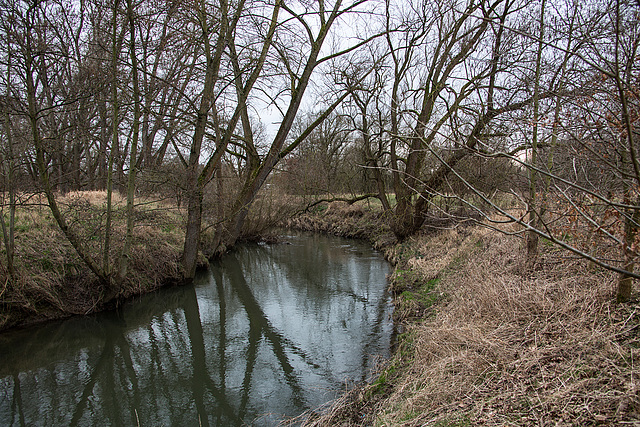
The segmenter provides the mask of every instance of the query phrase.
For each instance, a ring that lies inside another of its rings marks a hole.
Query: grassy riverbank
[[[391,283],[396,305],[395,315],[400,334],[394,356],[382,366],[372,383],[356,386],[330,406],[305,415],[304,424],[312,426],[355,425],[393,426],[554,425],[640,425],[640,400],[638,394],[638,358],[640,354],[640,303],[614,304],[616,276],[542,242],[539,261],[534,271],[526,270],[522,240],[479,227],[439,223],[440,231],[425,231],[399,244],[389,229],[389,221],[377,207],[361,202],[351,205],[340,203],[316,206],[315,211],[289,219],[287,227],[368,240],[395,265]],[[0,329],[104,309],[100,302],[103,290],[59,231],[43,201],[33,197],[18,208],[16,224],[15,278],[10,281],[4,264],[0,264]],[[184,236],[184,218],[179,209],[160,200],[138,201],[130,273],[118,295],[123,299],[180,280],[179,258]],[[100,193],[70,194],[60,201],[84,242],[99,260],[103,241],[104,194]],[[111,260],[121,251],[124,230],[124,200],[115,201]]]
[[[445,426],[636,425],[640,420],[640,400],[638,394],[640,319],[639,303],[615,304],[615,275],[574,258],[543,242],[539,261],[534,271],[525,270],[523,241],[476,226],[461,226],[436,232],[425,232],[400,244],[395,244],[382,217],[363,206],[334,204],[290,221],[293,227],[369,239],[395,263],[392,286],[396,302],[396,317],[401,329],[395,354],[372,383],[355,387],[321,414],[308,415],[303,424],[314,426],[354,425],[395,426]]]
[[[11,281],[6,266],[6,249],[3,244],[1,255],[4,261],[0,265],[0,330],[15,326],[99,311],[106,307],[102,304],[103,287],[78,256],[53,219],[45,199],[35,195],[24,199],[16,211],[14,277]],[[136,209],[136,221],[127,279],[122,283],[118,293],[118,300],[149,292],[163,285],[180,281],[179,258],[184,241],[183,218],[175,206],[159,201],[147,201],[139,200]],[[105,192],[83,192],[69,194],[58,199],[65,216],[95,260],[101,260],[104,244],[104,220],[106,201]],[[125,232],[125,200],[114,195],[112,235],[110,249],[110,259],[115,261],[122,249]]]

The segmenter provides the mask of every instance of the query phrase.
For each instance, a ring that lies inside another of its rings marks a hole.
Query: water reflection
[[[244,246],[216,263],[191,286],[167,289],[127,305],[119,311],[0,335],[0,425],[273,425],[283,418],[323,404],[341,390],[346,379],[363,380],[378,356],[388,356],[391,335],[390,304],[384,289],[388,265],[365,245],[335,238],[293,235],[288,245]]]

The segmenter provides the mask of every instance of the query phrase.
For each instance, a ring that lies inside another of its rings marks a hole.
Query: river
[[[286,243],[271,245],[243,245],[213,264],[209,270],[200,274],[192,285],[168,288],[131,300],[117,310],[0,334],[0,425],[87,426],[96,425],[137,426],[277,425],[280,421],[318,407],[335,398],[350,383],[367,380],[370,370],[383,358],[389,357],[392,333],[391,304],[386,288],[390,265],[364,242],[307,234],[284,235]]]

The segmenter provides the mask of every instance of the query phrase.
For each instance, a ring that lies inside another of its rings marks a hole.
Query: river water
[[[390,297],[386,291],[387,262],[365,243],[332,237],[303,234],[285,236],[287,244],[242,246],[211,266],[210,270],[199,275],[193,285],[168,288],[124,304],[119,310],[0,334],[0,425],[56,426],[69,425],[185,426],[212,425],[275,425],[281,420],[318,407],[335,398],[348,383],[366,380],[375,363],[389,356],[392,330]]]

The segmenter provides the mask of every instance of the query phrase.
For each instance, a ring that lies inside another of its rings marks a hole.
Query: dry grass
[[[404,329],[396,354],[377,381],[351,390],[321,416],[308,417],[305,425],[450,426],[531,426],[640,425],[640,405],[637,361],[640,356],[640,304],[616,305],[614,301],[615,276],[578,260],[562,258],[563,253],[543,245],[538,267],[533,272],[524,270],[524,251],[520,240],[480,228],[463,228],[418,237],[394,248],[392,252],[398,268],[411,272],[412,280],[403,282],[395,275],[399,307],[412,307],[400,314]],[[424,300],[435,304],[430,310],[413,312],[416,302],[429,282],[436,287],[428,292],[447,297]]]
[[[103,287],[88,269],[68,242],[55,222],[41,194],[25,198],[29,202],[19,206],[16,213],[15,275],[12,281],[8,278],[4,244],[0,250],[0,329],[20,324],[68,316],[72,314],[86,314],[100,309],[103,296]],[[182,225],[183,220],[176,208],[152,199],[138,199],[135,214],[135,222],[129,272],[118,293],[118,298],[124,298],[153,290],[166,283],[174,282],[180,279],[179,258],[184,236]],[[106,192],[91,191],[71,193],[57,199],[67,221],[96,262],[101,264],[104,241]],[[110,267],[114,269],[123,247],[126,224],[125,207],[126,201],[122,196],[114,193],[112,235],[110,254]]]
[[[84,200],[93,205],[100,205],[106,203],[107,195],[106,191],[74,191],[66,194],[62,201],[67,201],[80,199]],[[125,197],[118,192],[114,191],[112,194],[112,203],[115,205],[127,203]]]
[[[347,237],[367,240],[377,249],[386,251],[391,248],[391,244],[395,243],[396,239],[391,232],[389,223],[385,219],[380,209],[368,209],[363,202],[350,205],[344,202],[331,202],[333,203],[315,206],[312,211],[286,219],[284,226],[291,228],[306,231],[319,232]]]

